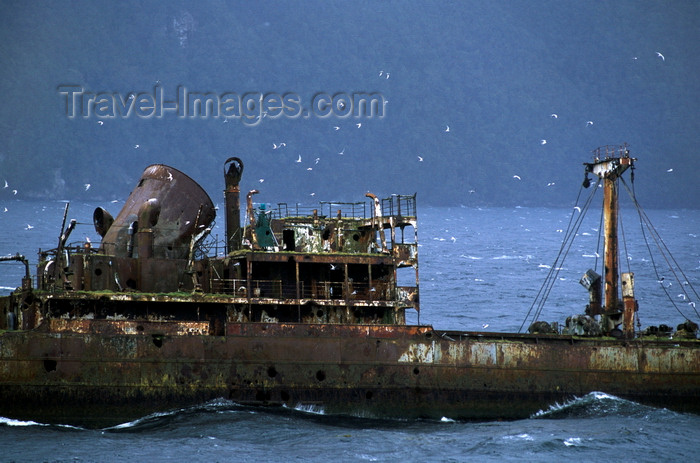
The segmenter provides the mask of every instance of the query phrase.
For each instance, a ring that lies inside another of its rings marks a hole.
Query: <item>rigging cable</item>
[[[621,215],[622,215],[620,209],[618,212],[618,221],[619,227],[622,237],[623,245],[627,267],[627,273],[631,273],[630,263],[630,259],[627,246],[627,243],[624,231],[623,221]]]
[[[675,266],[683,277],[685,281],[695,295],[698,300],[698,295],[694,288],[690,283],[689,280],[675,259],[646,214],[637,200],[635,196],[623,179],[623,184],[634,203],[640,218],[640,225],[643,238],[647,247],[657,280],[671,303],[680,315],[685,319],[689,319],[678,307],[668,291],[670,284],[667,288],[663,283],[664,278],[660,276],[644,229],[645,224],[651,236],[654,240],[661,255],[667,263],[669,270],[678,282],[685,297],[689,296],[685,288],[671,262],[672,261]],[[689,304],[693,309],[698,319],[700,316],[694,302],[690,301]]]
[[[655,228],[646,214],[639,205],[639,209],[644,216],[648,227],[649,227],[651,232],[653,232],[652,237],[654,237],[660,250],[662,255],[666,260],[670,270],[673,274],[677,281],[681,286],[688,285],[694,294],[696,298],[700,298],[694,287],[690,283],[688,278],[676,260],[673,256],[658,232]],[[684,279],[684,283],[682,283],[668,260],[669,257]],[[687,297],[690,295],[683,289],[685,295]],[[663,249],[658,243],[660,242],[663,246]],[[664,252],[668,254],[668,259],[664,253]]]
[[[621,210],[618,210],[618,219],[619,229],[621,233],[624,251],[624,255],[626,263],[627,269],[627,273],[632,273],[630,264],[631,258],[628,251],[627,242],[624,230],[624,222],[622,218]],[[638,315],[638,310],[635,310],[633,313],[634,318],[636,319],[638,328],[641,329],[641,322]]]
[[[635,187],[635,167],[634,163],[630,167],[630,180],[633,198],[636,198]],[[634,318],[636,319],[637,327],[637,331],[641,331],[642,326],[641,319],[638,308],[638,302],[635,302],[636,306],[634,313]],[[629,190],[624,182],[623,178],[623,184],[627,190],[629,195]]]
[[[573,237],[580,226],[580,224],[587,211],[590,204],[590,196],[587,200],[583,208],[578,208],[578,202],[580,198],[580,190],[576,200],[576,205],[573,210],[579,209],[580,213],[572,227],[572,222],[575,214],[571,214],[565,235],[558,253],[546,276],[544,281],[527,314],[526,318],[521,325],[520,330],[524,325],[532,310],[537,303],[537,309],[533,317],[533,322],[539,318],[545,303],[553,287],[564,260],[561,254],[566,255],[573,242]]]
[[[540,289],[534,299],[518,331],[520,332],[532,313],[534,306],[538,305],[533,316],[533,321],[538,319],[561,269],[564,261],[573,243],[573,239],[576,235],[589,208],[598,186],[600,178],[582,208],[578,208],[578,203],[583,188],[583,184],[579,191],[574,208],[573,210],[580,209],[580,213],[574,222],[574,213],[571,214],[565,235],[561,246],[557,256],[546,277]]]
[[[600,257],[602,249],[601,243],[601,239],[604,233],[604,208],[601,208],[600,215],[598,230],[598,241],[596,246],[595,257],[595,261],[594,270],[598,271],[598,261]],[[601,268],[600,274],[603,275],[604,273],[603,269]]]

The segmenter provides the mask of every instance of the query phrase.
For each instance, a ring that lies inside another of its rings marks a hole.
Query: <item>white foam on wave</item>
[[[235,405],[235,402],[223,398],[219,398],[202,404],[185,408],[175,409],[159,412],[155,412],[151,414],[138,418],[134,420],[106,428],[108,430],[120,430],[127,429],[139,426],[145,423],[148,423],[159,420],[161,418],[173,416],[183,413],[202,411],[214,411],[218,413],[224,412],[230,410],[231,407]]]
[[[0,426],[5,425],[5,426],[20,427],[38,426],[43,427],[55,426],[56,427],[72,429],[84,429],[76,426],[65,424],[52,425],[52,424],[41,423],[30,420],[26,421],[13,419],[4,417],[0,417]]]
[[[571,438],[567,438],[564,442],[564,445],[568,447],[575,446],[581,446],[582,444],[582,439],[578,437],[569,437]]]
[[[184,410],[184,409],[170,411],[154,413],[137,419],[132,421],[120,424],[107,428],[109,430],[120,430],[132,428],[137,426],[147,421],[163,417],[171,416],[176,414]]]
[[[319,405],[313,404],[297,404],[293,409],[301,412],[319,415],[326,415],[324,407]]]
[[[532,415],[531,418],[547,417],[565,409],[581,404],[590,403],[601,400],[622,401],[624,400],[617,397],[603,392],[593,391],[582,397],[575,397],[572,399],[563,403],[555,403],[549,406],[548,410],[541,410]]]
[[[503,255],[499,256],[490,258],[493,260],[509,260],[514,259],[527,260],[533,256],[530,255]]]
[[[533,437],[526,433],[521,433],[523,434],[513,435],[509,435],[503,436],[504,441],[505,440],[516,440],[529,441],[533,441],[534,439]]]
[[[19,427],[30,426],[47,426],[47,425],[33,421],[27,421],[17,420],[9,418],[4,417],[0,417],[0,425],[13,426]]]

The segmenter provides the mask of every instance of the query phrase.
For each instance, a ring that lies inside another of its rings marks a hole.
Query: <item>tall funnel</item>
[[[153,246],[152,257],[157,258],[182,259],[187,258],[191,236],[202,231],[211,225],[216,215],[213,203],[205,191],[193,180],[185,174],[169,166],[157,164],[146,167],[138,184],[132,192],[118,215],[103,237],[102,242],[102,253],[121,257],[138,257],[138,244],[134,240],[139,228],[148,229],[152,232]],[[159,214],[155,215],[147,224],[139,224],[139,214],[141,210],[142,220],[150,215],[146,213],[151,209],[141,209],[148,202],[160,206]]]
[[[226,187],[225,194],[226,220],[226,236],[227,254],[240,249],[242,241],[242,234],[240,222],[240,194],[239,183],[242,176],[244,166],[241,160],[235,156],[225,160],[224,167],[225,183]]]

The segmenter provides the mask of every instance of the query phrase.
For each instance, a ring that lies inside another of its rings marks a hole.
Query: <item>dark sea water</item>
[[[150,416],[109,429],[91,430],[0,418],[0,461],[34,462],[39,461],[87,462],[146,461],[527,461],[547,462],[573,461],[700,461],[700,416],[681,414],[625,401],[599,391],[563,404],[555,404],[528,419],[508,422],[456,422],[445,416],[441,421],[374,420],[326,415],[319,409],[260,409],[244,407],[224,400]],[[557,255],[572,215],[579,213],[572,209],[516,208],[419,208],[418,228],[422,310],[419,322],[445,329],[485,331],[518,331]],[[622,271],[634,271],[641,328],[664,323],[675,327],[687,317],[699,323],[699,317],[689,302],[698,301],[691,287],[700,288],[700,210],[655,210],[646,212],[674,258],[658,254],[649,233],[641,234],[637,213],[632,209],[622,214],[626,244],[621,250]],[[23,253],[36,265],[36,249],[56,247],[65,202],[0,201],[0,255]],[[543,307],[541,320],[563,322],[568,315],[582,313],[589,295],[577,282],[587,269],[595,266],[600,215],[592,211],[583,223],[564,263],[558,262],[557,282]],[[122,204],[92,204],[71,202],[68,218],[76,218],[79,224],[69,241],[98,240],[91,224],[92,210],[99,205],[116,215]],[[0,263],[0,294],[6,294],[20,282],[24,267],[16,263]],[[679,269],[669,270],[665,260],[677,262]],[[213,233],[223,235],[223,218]],[[648,253],[645,235],[655,254]],[[417,323],[417,315],[411,314],[409,322]]]

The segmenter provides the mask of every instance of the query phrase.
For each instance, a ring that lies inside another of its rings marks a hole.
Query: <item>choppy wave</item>
[[[0,425],[21,427],[26,426],[48,426],[45,424],[40,423],[33,421],[25,421],[8,418],[4,417],[0,417]]]
[[[324,407],[319,405],[313,404],[298,404],[291,409],[304,413],[316,415],[325,415],[326,413]],[[288,408],[285,404],[283,408]]]
[[[153,413],[140,418],[103,429],[103,431],[113,433],[137,433],[145,431],[152,431],[170,428],[175,428],[181,424],[186,423],[204,422],[211,421],[213,415],[219,415],[232,412],[239,412],[247,414],[284,414],[288,413],[301,417],[307,417],[317,419],[328,419],[336,421],[344,421],[358,419],[370,419],[371,417],[348,415],[328,415],[323,406],[315,404],[298,404],[292,407],[285,405],[278,407],[260,407],[243,405],[227,399],[220,398],[200,405]],[[232,418],[227,416],[227,420]]]
[[[501,438],[505,441],[533,441],[534,437],[531,435],[527,433],[519,433],[521,434],[513,435],[506,435]]]
[[[76,426],[64,424],[52,424],[42,423],[30,420],[21,420],[4,417],[0,417],[0,426],[17,427],[53,427],[71,429],[83,429]]]
[[[524,260],[529,261],[532,257],[533,259],[533,255],[501,255],[499,256],[491,257],[491,260]]]
[[[202,414],[213,413],[242,409],[243,407],[232,401],[222,399],[218,399],[200,405],[154,413],[145,416],[132,421],[106,428],[103,430],[109,432],[135,432],[165,427],[176,421],[183,420],[187,420],[191,417]]]
[[[592,417],[599,418],[613,415],[617,417],[624,416],[630,417],[639,416],[644,416],[655,411],[661,412],[674,413],[664,409],[658,409],[614,396],[603,392],[594,391],[582,397],[577,397],[562,404],[557,403],[552,405],[546,410],[541,410],[530,417],[534,419],[541,418],[559,419],[562,418],[585,418]]]
[[[186,413],[188,409],[180,409],[178,410],[173,410],[165,412],[159,412],[148,415],[129,422],[123,423],[104,429],[108,431],[114,431],[133,430],[157,427],[166,422],[169,418],[182,413]]]

